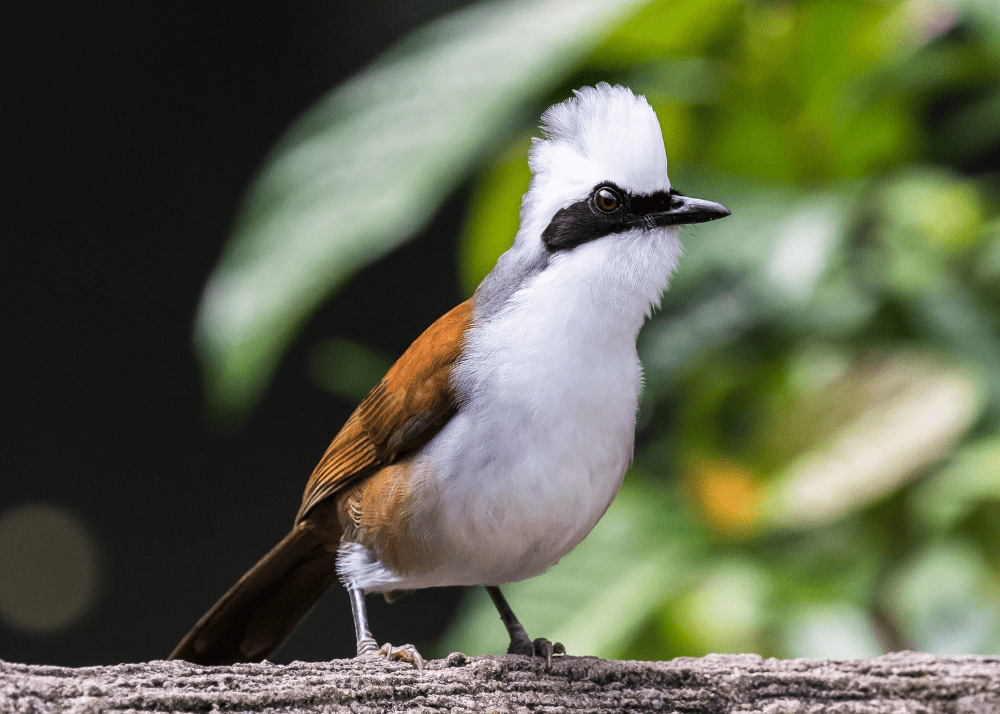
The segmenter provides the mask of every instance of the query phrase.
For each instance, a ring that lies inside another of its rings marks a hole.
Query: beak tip
[[[700,219],[694,222],[704,222],[717,220],[731,215],[731,211],[720,203],[712,201],[700,199],[687,199],[691,205],[692,212],[698,214]]]
[[[702,221],[714,221],[732,215],[731,211],[720,203],[705,201],[706,205],[703,214]]]

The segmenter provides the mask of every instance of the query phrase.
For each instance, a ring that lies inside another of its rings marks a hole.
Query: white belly
[[[514,379],[504,387],[510,390],[488,406],[470,405],[448,425],[425,459],[433,502],[415,518],[412,526],[434,544],[437,562],[433,570],[418,577],[421,584],[446,585],[502,584],[541,574],[571,550],[592,530],[619,490],[632,453],[636,401],[640,376],[634,355],[620,363],[617,378],[578,373],[549,376],[549,397],[562,392],[561,410],[532,409],[533,404],[516,401],[523,392]],[[495,408],[498,401],[506,406],[502,411]]]

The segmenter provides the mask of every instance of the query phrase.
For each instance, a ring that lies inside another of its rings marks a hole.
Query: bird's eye
[[[598,209],[605,213],[609,213],[613,212],[619,208],[621,204],[621,198],[617,192],[609,188],[605,187],[598,190],[594,195],[594,202]]]

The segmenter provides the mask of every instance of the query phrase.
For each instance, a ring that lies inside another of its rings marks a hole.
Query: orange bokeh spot
[[[688,470],[688,484],[698,506],[708,523],[717,531],[734,536],[744,536],[755,530],[761,515],[761,489],[752,470],[744,464],[715,457],[700,457],[693,461]]]

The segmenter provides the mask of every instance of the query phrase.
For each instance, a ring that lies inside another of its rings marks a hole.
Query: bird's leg
[[[412,644],[395,647],[387,643],[380,648],[369,629],[368,625],[364,598],[365,594],[362,589],[348,586],[356,632],[357,656],[383,656],[390,660],[406,662],[415,666],[417,670],[423,670],[423,658]]]
[[[348,586],[348,591],[350,596],[356,636],[357,648],[357,655],[362,656],[375,652],[379,649],[378,645],[368,627],[366,609],[364,599],[364,591],[358,588]]]
[[[525,630],[518,620],[498,587],[494,586],[486,586],[487,591],[491,598],[510,636],[509,654],[518,654],[529,656],[533,659],[537,656],[545,657],[547,666],[551,667],[551,661],[553,654],[566,655],[566,649],[560,642],[553,643],[545,638],[539,638],[534,641],[530,640]]]

